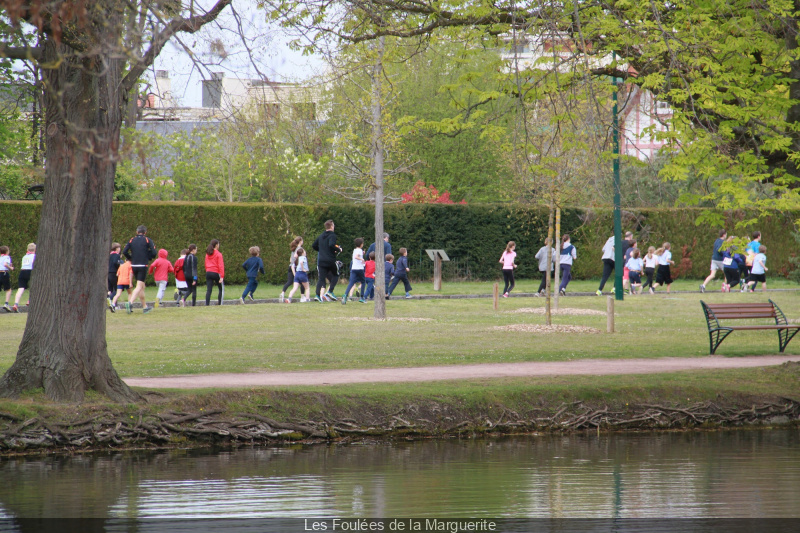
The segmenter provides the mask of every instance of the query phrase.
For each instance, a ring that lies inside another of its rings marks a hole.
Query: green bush
[[[213,237],[219,239],[226,264],[226,279],[233,283],[245,283],[245,272],[240,266],[248,256],[248,248],[256,244],[261,247],[266,273],[262,281],[277,283],[285,280],[289,254],[288,246],[295,235],[303,235],[312,267],[316,257],[310,246],[322,231],[325,219],[336,221],[336,232],[343,247],[342,262],[349,263],[354,238],[363,237],[371,244],[374,233],[374,219],[371,205],[326,205],[191,203],[140,203],[118,202],[113,205],[112,238],[124,245],[134,234],[138,224],[146,224],[156,247],[168,249],[172,262],[190,242],[198,244],[201,268],[204,248]],[[390,234],[394,253],[401,247],[408,248],[413,279],[429,278],[433,266],[424,251],[427,247],[445,249],[454,265],[445,265],[445,273],[454,271],[457,263],[459,276],[474,279],[497,279],[500,273],[499,258],[508,240],[516,240],[520,278],[538,276],[537,263],[533,256],[543,244],[547,229],[547,213],[543,210],[511,205],[466,205],[406,204],[386,206],[385,228]],[[623,212],[623,229],[635,232],[642,249],[670,241],[679,276],[699,279],[708,274],[711,249],[719,228],[695,225],[699,210],[683,209],[645,209]],[[602,270],[601,246],[613,232],[612,211],[593,209],[566,209],[562,215],[562,233],[570,233],[578,255],[573,271],[576,278],[599,277]],[[9,245],[16,264],[24,253],[27,243],[36,241],[41,204],[37,202],[0,201],[0,244]],[[796,243],[792,235],[798,213],[776,213],[757,224],[767,246],[771,274],[785,276],[793,269],[789,258],[795,255]],[[745,213],[729,213],[729,232],[744,235],[745,231],[733,231],[734,223],[745,219]]]

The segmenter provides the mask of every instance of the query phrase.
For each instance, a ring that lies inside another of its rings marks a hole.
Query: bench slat
[[[800,329],[800,325],[754,325],[750,326],[725,326],[718,328],[723,330],[765,330],[788,329]],[[714,328],[712,331],[716,330],[717,328]]]
[[[775,313],[760,313],[750,312],[736,313],[732,311],[726,311],[719,313],[714,313],[714,317],[719,320],[725,318],[731,319],[748,318],[775,318]]]
[[[768,303],[737,304],[706,304],[706,307],[713,310],[716,309],[743,309],[760,308],[775,309],[772,305]]]

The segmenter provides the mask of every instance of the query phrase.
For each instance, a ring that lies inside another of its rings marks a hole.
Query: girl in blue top
[[[640,256],[640,251],[638,248],[634,248],[629,259],[628,260],[625,265],[629,272],[629,279],[631,290],[631,294],[641,294],[642,288],[641,276],[643,267],[643,262]]]
[[[291,299],[296,290],[302,285],[303,288],[306,295],[309,295],[309,281],[308,276],[309,268],[306,253],[302,247],[298,247],[295,251],[296,255],[294,263],[292,266],[293,270],[293,285],[292,289],[285,300],[286,303],[291,303]],[[300,302],[308,301],[308,298],[301,295]]]
[[[760,245],[758,252],[754,258],[750,276],[746,286],[748,291],[753,293],[753,288],[757,282],[762,282],[762,291],[766,291],[766,279],[765,274],[768,269],[765,265],[767,261],[766,253],[767,249],[765,245]]]

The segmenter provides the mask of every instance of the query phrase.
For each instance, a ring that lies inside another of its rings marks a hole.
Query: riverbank
[[[83,452],[108,450],[266,445],[293,443],[370,441],[377,439],[457,438],[547,432],[659,430],[681,430],[703,428],[783,426],[800,424],[800,363],[787,363],[776,367],[626,376],[584,376],[492,379],[429,383],[390,383],[321,387],[301,387],[268,389],[143,392],[146,402],[120,406],[91,395],[81,405],[63,406],[48,401],[38,392],[16,400],[0,400],[0,455]]]

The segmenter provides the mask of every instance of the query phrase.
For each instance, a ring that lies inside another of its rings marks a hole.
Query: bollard
[[[614,296],[608,296],[607,301],[607,333],[614,333],[615,326],[614,325]]]
[[[499,300],[499,287],[498,282],[494,283],[493,292],[493,302],[494,310],[496,311],[498,310]]]

